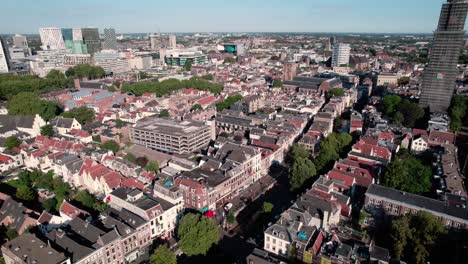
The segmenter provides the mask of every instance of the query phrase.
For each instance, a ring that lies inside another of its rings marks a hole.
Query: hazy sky
[[[221,31],[240,32],[383,32],[391,33],[400,32],[432,32],[436,26],[441,6],[446,0],[229,0],[100,0],[2,0],[0,20],[0,33],[37,33],[39,27],[55,26],[60,27],[77,27],[92,26],[99,27],[101,31],[105,27],[114,27],[118,33],[143,32],[181,32],[217,32]]]

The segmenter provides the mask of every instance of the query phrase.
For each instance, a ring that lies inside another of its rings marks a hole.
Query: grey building
[[[189,121],[183,121],[159,118],[155,117],[149,117],[139,120],[130,131],[130,138],[132,142],[150,148],[162,151],[181,154],[194,152],[208,145],[211,139],[211,133],[212,127],[201,122]]]
[[[115,33],[115,29],[111,28],[105,28],[104,31],[104,39],[103,46],[102,44],[103,49],[111,49],[116,50],[117,48],[117,42]]]
[[[468,9],[468,1],[462,0],[448,0],[447,3],[443,4],[437,29],[434,33],[434,39],[430,53],[430,61],[423,74],[422,91],[421,93],[420,104],[424,106],[429,106],[430,112],[446,112],[450,104],[457,76],[457,64],[464,38],[464,27]]]
[[[101,50],[101,45],[98,28],[82,28],[81,30],[82,38],[84,42],[87,47],[87,50],[89,54],[93,54]]]

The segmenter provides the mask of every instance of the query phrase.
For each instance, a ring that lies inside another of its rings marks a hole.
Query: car
[[[227,203],[224,207],[225,210],[228,211],[233,207],[233,204],[231,203]]]

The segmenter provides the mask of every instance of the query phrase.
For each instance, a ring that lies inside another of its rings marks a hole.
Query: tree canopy
[[[462,122],[466,112],[466,102],[465,98],[461,95],[454,95],[451,101],[451,104],[449,108],[450,122],[450,129],[452,132],[456,132],[460,130],[462,125]]]
[[[330,98],[334,96],[344,96],[344,89],[342,88],[331,88],[327,93],[327,97]]]
[[[272,203],[268,202],[265,201],[263,204],[262,209],[264,213],[271,213],[273,209],[273,207],[274,207]]]
[[[72,67],[71,67],[64,73],[67,77],[83,79],[82,78],[94,79],[98,78],[102,78],[105,74],[105,72],[103,68],[99,66],[95,66],[88,64],[83,64]]]
[[[235,63],[236,61],[237,60],[233,57],[226,57],[223,62],[223,63],[227,64],[225,63]]]
[[[52,137],[54,135],[54,131],[52,126],[50,125],[45,125],[43,126],[42,126],[40,131],[42,136]]]
[[[62,116],[68,118],[74,118],[82,125],[93,122],[95,118],[95,114],[94,110],[89,108],[85,106],[81,106],[81,107],[70,109],[69,111],[62,113]]]
[[[113,140],[108,140],[101,144],[101,146],[102,148],[108,150],[113,151],[111,152],[117,153],[120,149],[120,147],[118,143]]]
[[[203,108],[200,104],[196,104],[191,107],[191,111],[202,110]]]
[[[165,245],[161,245],[156,249],[154,253],[150,255],[150,264],[176,264],[177,262],[177,258],[175,254],[166,246]]]
[[[8,113],[12,115],[33,115],[37,114],[47,121],[58,115],[60,113],[60,109],[58,105],[52,102],[45,100],[40,99],[36,94],[29,92],[21,92],[11,98],[8,103]]]
[[[62,73],[56,70],[51,70],[46,78],[41,78],[37,76],[27,75],[10,75],[6,74],[0,75],[0,98],[5,99],[9,99],[14,96],[22,92],[28,92],[33,93],[40,94],[62,89],[73,86],[73,82],[71,79],[67,79]]]
[[[21,141],[14,135],[7,137],[4,142],[4,147],[7,149],[12,149],[19,146],[21,143]]]
[[[407,99],[402,100],[398,95],[389,95],[384,97],[383,102],[383,112],[387,115],[393,118],[393,122],[399,125],[401,124],[407,127],[413,128],[420,119],[423,118],[425,113],[423,108],[422,108],[416,103],[412,102]]]
[[[162,109],[159,114],[159,117],[162,118],[166,118],[170,117],[170,114],[168,110],[166,109]]]
[[[218,112],[220,112],[225,109],[227,109],[233,104],[238,101],[242,100],[243,97],[242,96],[237,94],[238,95],[229,96],[223,101],[218,103],[216,106]]]
[[[421,264],[425,263],[430,254],[430,250],[439,236],[445,233],[444,224],[432,214],[425,212],[421,212],[416,215],[408,214],[392,222],[390,236],[393,243],[393,250],[396,258],[406,260],[410,263],[414,263]]]
[[[149,161],[146,166],[145,168],[147,171],[151,171],[157,173],[159,172],[159,165],[157,161]]]
[[[219,239],[218,228],[215,222],[211,219],[205,217],[199,214],[188,213],[180,220],[178,230],[179,241],[180,249],[184,252],[189,256],[196,255],[206,255],[206,254],[212,246],[217,244]]]
[[[348,134],[342,133],[338,134],[336,133],[332,133],[327,136],[327,138],[320,143],[320,149],[314,161],[315,165],[318,172],[323,172],[330,168],[333,164],[335,160],[339,159],[342,154],[347,152],[346,149],[352,142],[352,136]]]
[[[398,155],[389,165],[382,179],[382,184],[388,187],[416,194],[425,194],[431,191],[431,178],[432,172],[430,167],[423,165],[421,161],[420,161],[410,154],[405,152],[405,153]]]
[[[191,79],[187,80],[168,79],[161,82],[156,82],[146,81],[138,82],[133,84],[125,83],[122,88],[121,91],[125,93],[130,92],[140,97],[142,94],[147,92],[156,94],[156,96],[160,97],[185,88],[192,88],[197,90],[208,91],[215,94],[219,94],[225,87],[221,84],[212,82],[196,77],[192,77]]]

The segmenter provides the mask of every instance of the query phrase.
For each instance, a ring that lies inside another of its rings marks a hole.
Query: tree
[[[233,224],[236,220],[236,219],[233,212],[232,211],[228,211],[230,212],[227,215],[226,220],[228,224]]]
[[[187,71],[190,71],[192,67],[192,61],[193,60],[190,59],[186,60],[186,61],[184,65],[184,69]]]
[[[176,264],[177,262],[177,258],[175,254],[166,246],[164,245],[160,245],[150,257],[150,264]]]
[[[121,85],[121,82],[119,81],[114,81],[113,84],[114,87],[118,89],[120,89]]]
[[[386,115],[392,116],[394,112],[396,112],[401,101],[402,101],[400,96],[396,95],[388,95],[383,98],[383,102],[384,112]]]
[[[393,117],[393,123],[397,125],[402,125],[403,121],[404,121],[404,117],[402,113],[400,112],[396,112]]]
[[[159,114],[159,117],[162,118],[166,118],[170,117],[169,111],[166,109],[162,109]]]
[[[237,60],[233,57],[226,57],[223,62],[225,64],[231,63],[235,63],[236,61]]]
[[[49,212],[53,212],[55,209],[57,204],[57,200],[54,198],[50,198],[42,202],[42,206],[45,211]]]
[[[273,207],[274,207],[272,203],[268,202],[264,202],[262,208],[264,213],[271,213],[273,209]]]
[[[8,227],[6,234],[7,237],[9,241],[10,241],[16,238],[17,236],[18,238],[18,233],[15,228]]]
[[[402,77],[397,80],[398,86],[404,86],[408,85],[410,81],[410,77],[404,76]]]
[[[120,147],[118,143],[113,140],[108,140],[101,144],[102,149],[103,148],[109,150],[115,153],[117,153],[119,151]]]
[[[211,219],[205,217],[199,214],[188,213],[180,220],[178,230],[179,241],[180,249],[184,252],[189,256],[196,255],[206,255],[206,254],[212,246],[217,244],[219,239],[218,228],[215,222]]]
[[[37,114],[47,121],[58,115],[60,111],[60,109],[57,104],[45,100],[41,100],[36,94],[29,92],[21,92],[11,98],[8,103],[8,113],[12,115],[33,115]]]
[[[418,120],[419,120],[423,117],[425,113],[423,108],[422,108],[416,103],[408,101],[410,100],[404,99],[399,106],[399,107],[398,111],[401,112],[404,118],[403,125],[407,127],[413,128]]]
[[[105,72],[103,68],[99,66],[93,66],[89,64],[83,64],[73,67],[69,68],[65,73],[66,76],[72,78],[77,78],[81,79],[83,78],[94,79],[103,77],[105,74]]]
[[[78,108],[74,108],[68,111],[63,113],[62,116],[66,118],[74,118],[82,125],[93,122],[95,118],[95,111],[85,106],[83,106]]]
[[[157,173],[159,172],[159,165],[157,161],[149,161],[145,168],[147,171],[151,171]]]
[[[44,125],[46,126],[42,126],[40,131],[42,136],[52,137],[54,135],[54,131],[52,126],[50,125]]]
[[[449,106],[450,124],[450,130],[455,133],[461,129],[463,119],[464,119],[466,112],[466,102],[465,98],[461,95],[454,95],[452,98],[450,108]]]
[[[315,166],[312,161],[306,158],[299,157],[293,161],[293,165],[289,181],[291,188],[292,191],[296,191],[303,187],[304,183],[309,179],[316,175],[316,170]]]
[[[21,143],[21,142],[16,136],[12,135],[12,136],[7,137],[4,142],[4,147],[9,150],[19,146]]]
[[[125,122],[118,118],[115,120],[116,126],[117,128],[121,128],[125,126]]]
[[[138,157],[137,159],[136,157],[135,163],[140,166],[143,167],[145,167],[147,164],[148,163],[148,159],[145,157]]]
[[[207,74],[199,77],[204,80],[208,80],[210,81],[214,79],[214,75],[212,74]]]
[[[429,192],[431,188],[431,177],[432,173],[430,167],[424,165],[418,160],[414,157],[409,154],[409,155],[400,156],[391,162],[386,171],[382,180],[383,185],[388,187],[416,194],[424,194]]]
[[[330,89],[327,93],[327,97],[330,98],[334,96],[344,96],[344,89],[340,88],[334,88]]]
[[[432,214],[425,212],[420,212],[416,215],[406,215],[392,222],[391,227],[390,236],[393,243],[393,250],[397,259],[399,259],[403,257],[411,263],[424,264],[431,251],[431,248],[439,237],[446,232],[445,229],[444,224]]]
[[[202,110],[203,110],[203,108],[200,104],[196,104],[191,107],[191,111]]]
[[[373,48],[370,48],[369,51],[370,56],[375,57],[377,55],[377,51]]]
[[[77,192],[74,198],[74,200],[78,202],[85,207],[89,208],[90,209],[94,208],[94,206],[96,202],[96,200],[93,195],[91,195],[88,191],[84,190],[81,190]]]
[[[129,152],[129,153],[126,154],[125,157],[126,160],[132,162],[132,163],[136,163],[136,158],[134,154]]]
[[[274,79],[273,82],[273,87],[279,87],[279,88],[283,87],[283,81],[280,79]]]
[[[242,96],[237,94],[237,95],[232,96],[228,96],[225,100],[221,102],[216,105],[217,111],[220,112],[225,109],[227,109],[233,104],[238,101],[242,100],[243,97]]]
[[[26,201],[33,201],[35,198],[35,193],[32,188],[26,186],[22,186],[16,190],[16,192],[15,196],[19,199]]]

